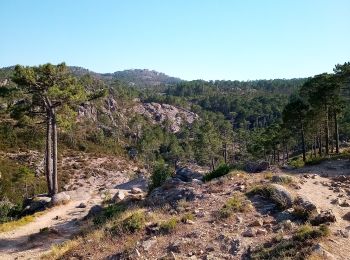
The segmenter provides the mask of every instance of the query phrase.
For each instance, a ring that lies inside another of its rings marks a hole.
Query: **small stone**
[[[79,208],[85,208],[88,206],[83,202],[81,203],[76,207]]]
[[[256,233],[256,231],[251,228],[249,228],[243,232],[242,235],[242,236],[247,237],[255,237]]]
[[[143,193],[142,189],[141,189],[137,187],[133,187],[131,190],[131,193],[134,194],[138,194]]]
[[[120,190],[114,195],[113,200],[116,204],[117,203],[123,200],[124,200],[125,196],[124,192]]]
[[[268,233],[266,229],[260,228],[259,227],[256,231],[258,236],[259,235],[264,235],[264,236],[268,234],[266,233]]]
[[[339,206],[344,207],[350,207],[350,205],[347,201],[343,201],[340,205],[339,203]]]
[[[195,222],[191,220],[187,219],[189,220],[186,220],[186,224],[190,224],[191,225],[195,224]]]
[[[263,226],[264,222],[263,224],[263,219],[259,218],[257,219],[255,219],[250,225],[250,226],[255,227],[259,227]]]

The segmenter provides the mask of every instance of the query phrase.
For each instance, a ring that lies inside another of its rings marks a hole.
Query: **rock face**
[[[269,167],[269,163],[265,161],[260,161],[262,162],[247,162],[244,167],[244,170],[248,172],[249,173],[258,173],[267,170]]]
[[[123,191],[119,190],[114,196],[113,198],[113,202],[117,203],[125,199],[125,193]]]
[[[51,200],[51,204],[52,206],[56,206],[66,204],[70,201],[70,196],[64,192],[60,192],[62,193],[58,193],[53,196]]]
[[[25,204],[24,210],[23,210],[22,214],[24,215],[33,214],[36,212],[44,210],[50,205],[51,199],[51,198],[45,195],[39,195],[37,196],[26,200],[24,204]]]
[[[151,205],[163,205],[167,203],[172,205],[176,205],[177,201],[182,200],[191,201],[195,199],[199,194],[197,193],[195,187],[200,184],[194,183],[184,182],[177,178],[171,178],[165,182],[162,186],[157,188],[153,190],[149,196],[148,196],[146,201]]]
[[[162,104],[151,102],[153,103],[146,103],[140,104],[134,107],[134,111],[139,114],[143,115],[152,120],[154,124],[158,123],[162,124],[166,122],[170,122],[169,130],[174,133],[178,132],[183,124],[186,123],[192,124],[197,118],[198,120],[198,115],[192,112],[182,108],[177,107],[167,104]]]
[[[303,214],[307,216],[312,216],[317,214],[317,208],[315,204],[313,203],[307,198],[303,196],[298,196],[294,201],[295,208]]]
[[[91,207],[88,213],[84,218],[85,219],[86,219],[96,216],[102,212],[103,211],[103,207],[99,205],[95,205]]]
[[[286,209],[292,207],[293,203],[293,197],[291,193],[285,188],[282,186],[278,184],[272,184],[271,186],[271,190],[270,199],[273,201],[282,208]]]
[[[203,175],[197,172],[195,172],[190,169],[186,167],[181,168],[177,169],[175,174],[174,178],[177,178],[185,182],[190,182],[195,179],[198,180],[202,181],[203,179]]]
[[[336,218],[332,211],[330,210],[325,210],[320,213],[310,221],[312,225],[320,225],[325,223],[336,222]]]

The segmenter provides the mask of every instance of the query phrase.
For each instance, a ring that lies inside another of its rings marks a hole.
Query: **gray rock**
[[[24,203],[25,204],[24,209],[22,213],[24,215],[33,214],[36,212],[44,210],[48,207],[50,206],[51,198],[45,195],[39,195],[32,198],[26,200]]]
[[[60,205],[67,204],[70,200],[71,199],[69,195],[64,192],[61,192],[56,194],[52,197],[51,201],[51,205],[53,206],[57,206]]]
[[[156,244],[157,241],[156,238],[153,238],[142,242],[142,246],[145,251],[149,251],[151,247],[155,244]]]
[[[155,189],[150,193],[146,200],[147,203],[151,205],[160,205],[169,204],[175,206],[179,200],[193,201],[196,198],[200,196],[200,195],[195,188],[198,184],[191,182],[184,182],[179,179],[175,178],[171,178],[165,182],[162,186]]]
[[[292,207],[293,203],[293,197],[291,193],[284,187],[280,185],[276,184],[271,184],[272,189],[271,190],[270,199],[280,206],[282,208],[286,209]]]
[[[331,222],[336,222],[336,218],[332,211],[330,210],[325,210],[320,213],[310,221],[312,225],[318,225]]]
[[[97,216],[98,215],[103,211],[103,207],[99,205],[93,205],[95,206],[91,207],[88,213],[84,218],[86,219]]]
[[[181,168],[177,169],[174,177],[179,179],[185,182],[190,182],[193,180],[198,180],[202,181],[203,179],[203,175],[197,172],[195,172],[190,169],[186,167]]]
[[[141,189],[137,187],[132,187],[131,192],[133,194],[138,194],[143,193],[142,189]]]
[[[79,208],[85,208],[88,206],[86,204],[82,202],[83,203],[81,203],[76,207]]]
[[[298,196],[294,201],[295,209],[299,211],[303,214],[309,217],[314,215],[318,213],[316,205],[312,202],[306,197],[304,196]]]
[[[119,190],[118,190],[116,194],[114,196],[112,200],[113,200],[113,202],[117,203],[123,201],[125,198],[125,193],[123,191]]]
[[[250,228],[246,229],[242,234],[243,237],[255,237],[256,235],[256,231],[254,229]]]

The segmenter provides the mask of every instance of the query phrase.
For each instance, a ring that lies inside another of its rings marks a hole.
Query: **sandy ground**
[[[126,174],[124,170],[130,170],[125,167],[125,162],[121,163],[110,160],[108,162],[116,164],[116,169],[107,170],[100,166],[108,160],[105,158],[92,158],[81,163],[83,168],[98,172],[101,174],[95,174],[86,178],[81,167],[72,175],[70,190],[65,192],[71,196],[71,200],[68,204],[54,207],[46,210],[44,214],[37,217],[34,221],[9,232],[0,233],[0,259],[38,259],[42,255],[49,251],[52,246],[63,242],[69,239],[81,229],[80,220],[87,215],[92,206],[101,204],[105,198],[107,193],[111,198],[119,190],[127,191],[134,187],[144,188],[144,180],[139,178],[129,181],[130,175]],[[54,228],[58,233],[40,234],[40,230],[44,228]],[[68,164],[75,160],[73,157],[64,162]],[[86,203],[86,208],[81,208],[77,207],[82,203]],[[130,165],[131,171],[136,169],[134,166]],[[117,169],[122,168],[123,170]]]

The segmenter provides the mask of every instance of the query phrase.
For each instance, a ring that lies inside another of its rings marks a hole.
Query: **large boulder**
[[[124,200],[126,196],[125,195],[124,191],[120,190],[118,190],[116,194],[114,196],[112,200],[114,201],[112,202],[118,203]]]
[[[61,192],[56,194],[52,197],[51,201],[51,205],[54,206],[62,205],[67,204],[70,200],[71,199],[69,195],[64,192]]]
[[[262,161],[258,162],[247,162],[244,167],[244,170],[249,173],[258,173],[264,171],[268,169],[270,165],[269,166],[269,162],[265,161]]]
[[[304,217],[309,218],[318,214],[317,206],[306,197],[304,196],[298,196],[294,201],[294,209],[297,214]]]
[[[200,185],[195,182],[184,182],[177,178],[171,178],[165,182],[162,186],[155,189],[151,192],[147,198],[146,202],[151,205],[160,205],[169,204],[175,206],[179,200],[193,201],[200,194],[196,190],[196,186]]]
[[[185,182],[190,182],[195,179],[198,180],[202,181],[203,179],[203,175],[197,172],[193,171],[190,169],[186,167],[184,167],[177,169],[174,178],[177,178]]]
[[[28,199],[24,202],[24,209],[22,213],[24,215],[28,215],[33,214],[36,212],[45,210],[48,206],[49,207],[51,200],[52,199],[45,194],[41,194],[43,195],[38,195],[32,198]]]
[[[279,206],[284,209],[288,209],[288,208],[292,207],[293,203],[293,195],[284,187],[278,184],[271,184],[269,192],[270,199],[274,202]]]
[[[320,225],[325,223],[329,223],[336,222],[336,218],[332,210],[325,210],[323,211],[317,215],[310,221],[312,225]]]

